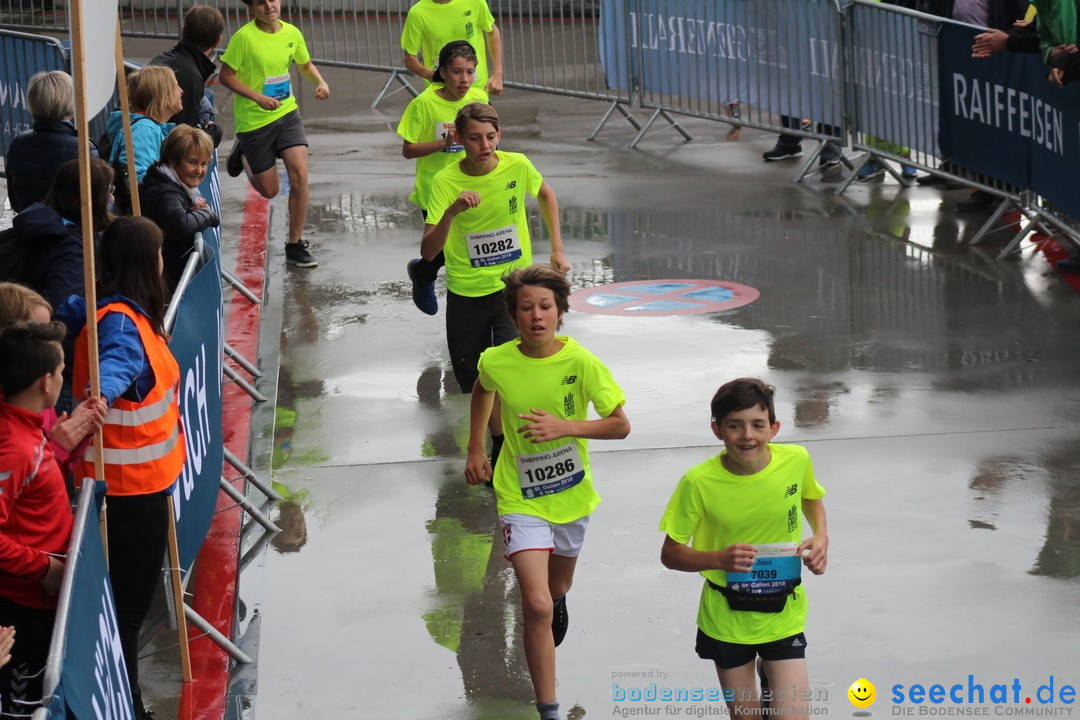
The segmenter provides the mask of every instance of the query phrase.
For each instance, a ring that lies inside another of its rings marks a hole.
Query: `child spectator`
[[[12,662],[0,668],[0,715],[7,717],[28,717],[41,704],[43,675],[55,616],[55,611],[73,519],[63,478],[43,432],[43,411],[54,406],[60,391],[64,360],[60,342],[65,335],[61,323],[36,324],[20,323],[0,330],[0,387],[4,394],[0,404],[0,578],[0,625],[17,627],[20,642],[12,649]]]
[[[183,94],[181,110],[169,118],[169,122],[202,128],[211,138],[215,149],[220,143],[223,131],[213,120],[213,106],[206,97],[205,82],[218,70],[210,57],[219,45],[224,28],[224,19],[218,8],[208,5],[194,5],[185,12],[180,41],[172,48],[154,57],[148,64],[166,66],[173,69]]]
[[[756,660],[759,656],[772,693],[769,708],[772,715],[808,716],[809,684],[805,660],[805,624],[807,605],[799,574],[803,563],[816,575],[826,571],[828,540],[822,488],[815,479],[808,453],[802,446],[771,444],[779,428],[773,405],[774,388],[756,379],[740,378],[721,386],[712,399],[712,432],[726,447],[720,454],[690,469],[679,482],[661,519],[660,528],[666,534],[660,559],[669,569],[701,573],[705,579],[700,598],[696,652],[700,657],[714,662],[731,716],[762,714],[762,696],[756,685]],[[802,540],[803,514],[813,530],[812,537]]]
[[[113,180],[113,169],[103,160],[94,157],[90,162],[92,232],[84,233],[81,210],[80,173],[78,160],[70,160],[59,168],[43,202],[31,205],[13,218],[12,225],[20,242],[30,243],[25,263],[17,276],[0,279],[23,283],[42,294],[53,307],[57,307],[71,295],[84,295],[84,274],[83,247],[84,235],[92,238],[105,229],[111,219],[108,208]]]
[[[475,49],[478,60],[475,79],[476,85],[492,95],[500,95],[503,87],[501,36],[486,0],[419,0],[409,9],[402,33],[403,62],[406,68],[424,79],[426,83],[438,82],[432,77],[440,51],[448,43],[459,40],[468,41]],[[488,56],[489,47],[491,56],[491,69],[489,73]]]
[[[213,141],[203,130],[187,125],[179,125],[167,137],[161,149],[162,159],[148,169],[140,186],[140,196],[144,215],[157,223],[164,235],[163,255],[165,280],[170,292],[175,291],[194,243],[194,234],[219,225],[219,218],[199,192],[199,186],[206,174],[213,152]]]
[[[130,118],[133,150],[137,181],[141,182],[146,170],[160,158],[160,147],[175,125],[167,120],[182,108],[182,92],[172,68],[160,66],[146,66],[127,77],[127,90],[131,107]],[[115,196],[117,211],[124,213],[129,212],[130,208],[127,168],[127,153],[123,129],[122,111],[114,110],[107,120],[107,131],[112,143],[109,159],[116,177],[115,185],[117,189]]]
[[[454,121],[460,108],[472,102],[488,102],[487,93],[473,85],[477,63],[476,50],[466,41],[455,41],[443,46],[439,56],[439,63],[432,76],[434,83],[409,103],[397,128],[397,134],[403,138],[402,155],[407,159],[416,159],[416,177],[414,190],[408,199],[418,206],[426,220],[431,182],[438,172],[461,159],[465,151],[457,140]],[[445,263],[444,253],[439,252],[432,262],[419,257],[407,263],[407,271],[412,284],[412,298],[417,308],[429,315],[436,315],[438,306],[433,285],[438,272]]]
[[[562,273],[569,270],[563,251],[556,194],[524,154],[497,151],[501,136],[498,114],[489,104],[471,103],[460,110],[455,120],[455,130],[466,155],[437,174],[430,189],[428,215],[421,244],[421,257],[429,261],[445,250],[447,277],[447,339],[454,375],[463,394],[471,392],[477,378],[477,363],[483,350],[514,339],[517,333],[502,298],[503,276],[515,267],[526,267],[533,262],[525,202],[526,193],[536,197],[550,237],[550,264]],[[492,414],[490,424],[493,466],[503,440],[499,413]]]
[[[15,137],[9,145],[5,162],[7,185],[11,207],[17,213],[44,199],[59,168],[66,162],[78,159],[78,137],[73,121],[75,104],[74,85],[71,76],[61,70],[37,73],[31,78],[26,90],[26,103],[33,120],[32,129]],[[97,157],[97,146],[90,142],[90,157]]]
[[[544,265],[512,270],[506,278],[505,304],[521,338],[487,350],[480,357],[478,375],[472,398],[466,479],[471,485],[493,480],[507,558],[512,565],[521,591],[525,654],[534,688],[537,708],[543,720],[560,718],[556,696],[555,648],[561,644],[569,625],[566,601],[590,516],[600,500],[593,487],[586,439],[620,439],[627,436],[631,427],[624,412],[625,396],[601,361],[569,337],[555,335],[567,311],[570,290],[563,273]],[[514,428],[493,468],[484,452],[484,435],[497,393],[504,427]],[[588,404],[592,404],[601,419],[588,420]]]
[[[49,444],[65,478],[69,481],[73,474],[75,463],[80,460],[93,432],[99,427],[104,419],[106,409],[99,398],[88,398],[73,411],[69,417],[65,412],[58,416],[55,408],[51,407],[43,411],[44,422],[43,429],[49,440]],[[0,282],[0,330],[18,322],[49,323],[52,313],[52,306],[41,295],[27,287],[14,283]],[[73,485],[69,482],[69,491],[74,490]]]
[[[185,460],[185,442],[178,406],[180,368],[169,350],[163,325],[167,292],[162,276],[162,232],[148,218],[124,216],[113,222],[102,236],[99,249],[97,318],[99,335],[99,366],[101,395],[110,409],[102,430],[104,471],[108,502],[108,563],[113,585],[119,636],[132,689],[136,720],[150,717],[144,708],[138,678],[138,637],[160,576],[166,548],[170,502],[166,493],[180,474]],[[85,327],[85,298],[71,298],[57,313],[77,337],[74,367],[74,386],[80,394],[88,385],[88,342]],[[94,448],[90,449],[78,470],[83,476],[94,477]]]
[[[227,173],[234,178],[245,172],[254,189],[267,199],[275,198],[281,187],[275,167],[278,156],[283,160],[290,182],[288,234],[285,250],[286,262],[297,267],[310,268],[318,265],[302,235],[307,216],[309,200],[307,138],[294,95],[291,91],[290,66],[294,61],[301,73],[316,85],[314,96],[319,101],[330,97],[329,87],[310,58],[304,38],[298,28],[280,20],[281,0],[244,0],[255,18],[233,34],[222,58],[220,82],[233,93],[237,140],[227,162]]]

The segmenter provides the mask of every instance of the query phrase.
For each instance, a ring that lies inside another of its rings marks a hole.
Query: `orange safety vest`
[[[99,323],[109,312],[118,312],[130,318],[136,325],[156,383],[141,403],[118,398],[107,413],[103,428],[103,453],[107,494],[121,496],[157,493],[170,487],[181,473],[185,460],[186,447],[177,398],[180,374],[179,367],[165,340],[154,331],[147,317],[125,303],[115,302],[98,309],[97,318]],[[80,333],[76,345],[72,387],[79,392],[88,385],[87,333],[85,327]],[[91,444],[78,468],[78,479],[94,476],[95,449]]]

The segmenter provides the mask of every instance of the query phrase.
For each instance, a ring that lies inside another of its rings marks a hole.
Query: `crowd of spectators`
[[[177,403],[179,368],[169,349],[163,314],[193,250],[196,234],[220,222],[199,190],[221,136],[203,86],[215,68],[207,55],[219,44],[225,21],[216,7],[196,6],[187,12],[182,41],[127,77],[132,159],[144,217],[132,217],[123,114],[115,110],[108,119],[106,135],[90,148],[90,228],[83,225],[73,79],[63,71],[38,72],[27,85],[26,98],[34,125],[11,142],[4,166],[14,220],[0,239],[0,692],[0,717],[28,717],[42,702],[42,680],[70,534],[76,479],[97,476],[94,463],[101,462],[107,487],[108,557],[120,637],[137,720],[154,717],[143,705],[138,679],[138,638],[162,569],[171,503],[167,494],[184,464],[186,447]],[[90,393],[84,243],[92,243],[95,249],[100,396]],[[100,429],[101,451],[88,441]]]

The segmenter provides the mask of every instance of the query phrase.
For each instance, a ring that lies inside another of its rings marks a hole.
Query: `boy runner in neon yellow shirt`
[[[671,498],[659,526],[666,534],[660,559],[667,568],[689,572],[700,572],[705,579],[698,611],[697,654],[714,662],[731,716],[760,714],[762,697],[756,686],[755,663],[760,656],[768,685],[776,692],[768,699],[771,712],[789,717],[808,713],[809,684],[805,660],[805,623],[807,607],[799,573],[803,564],[815,575],[826,571],[828,540],[823,488],[817,483],[805,448],[770,443],[779,429],[773,403],[774,388],[757,379],[741,378],[723,385],[712,399],[712,431],[725,444],[725,451],[686,472]],[[813,529],[813,536],[802,540],[802,515]]]
[[[505,303],[520,335],[519,340],[487,349],[480,358],[479,374],[471,399],[470,435],[465,473],[469,485],[493,480],[507,559],[511,562],[521,591],[524,626],[523,641],[538,708],[542,720],[559,720],[554,649],[562,642],[569,624],[565,596],[570,587],[589,518],[600,499],[593,488],[586,439],[620,439],[627,436],[631,426],[624,412],[625,395],[601,361],[569,337],[555,335],[568,308],[569,287],[563,273],[545,265],[513,270],[506,278]],[[503,426],[513,428],[493,469],[484,452],[484,431],[498,393]],[[592,404],[601,419],[588,420],[588,404]]]
[[[457,140],[454,121],[460,108],[472,102],[487,102],[488,94],[474,84],[477,56],[472,46],[467,41],[455,41],[443,46],[433,77],[435,82],[408,104],[396,131],[403,138],[402,157],[416,160],[416,177],[414,190],[408,199],[418,206],[426,220],[431,185],[435,175],[444,168],[461,160],[465,150]],[[407,264],[407,272],[411,282],[413,302],[424,314],[435,315],[439,307],[433,286],[439,270],[446,262],[441,251],[431,262],[418,257]]]
[[[475,48],[478,60],[475,85],[491,95],[500,95],[503,88],[503,78],[501,36],[486,0],[420,0],[410,8],[402,31],[401,42],[404,66],[430,84],[440,50],[448,43],[459,40],[467,41]],[[491,56],[490,72],[487,58],[489,47]]]
[[[517,334],[502,299],[503,276],[515,267],[526,267],[532,263],[532,251],[525,204],[527,195],[536,196],[550,239],[550,264],[562,273],[570,269],[563,252],[556,194],[524,154],[497,151],[501,136],[498,115],[491,106],[473,102],[460,110],[454,124],[458,138],[465,150],[465,157],[436,174],[431,187],[427,219],[421,244],[421,255],[430,261],[441,251],[445,251],[447,278],[447,337],[454,373],[462,392],[470,393],[477,377],[476,363],[484,349],[515,338]]]
[[[288,173],[290,186],[288,201],[289,212],[286,263],[308,269],[318,265],[302,236],[309,204],[307,138],[294,95],[291,91],[290,66],[294,61],[303,75],[317,85],[314,94],[317,100],[327,99],[330,94],[329,88],[310,58],[303,36],[295,26],[280,20],[281,0],[245,0],[255,18],[233,34],[222,58],[220,82],[234,94],[237,141],[227,161],[227,172],[234,178],[245,172],[252,186],[266,199],[275,198],[281,188],[275,161],[281,157]]]

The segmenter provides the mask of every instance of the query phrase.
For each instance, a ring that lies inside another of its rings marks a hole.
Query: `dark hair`
[[[518,296],[524,286],[538,286],[552,290],[559,316],[558,328],[562,323],[562,318],[569,310],[568,298],[570,293],[570,288],[564,274],[547,265],[535,264],[525,268],[514,269],[503,278],[505,284],[504,293],[504,298],[510,317],[516,323],[516,312]]]
[[[469,120],[492,124],[496,130],[500,130],[499,121],[499,117],[496,111],[491,105],[478,102],[472,102],[460,108],[455,119],[455,127],[460,137],[464,135],[466,125]]]
[[[39,323],[19,322],[0,330],[0,386],[6,399],[10,399],[29,388],[44,375],[54,373],[63,361],[63,351],[60,344],[64,338],[66,328],[61,322]]]
[[[448,43],[441,49],[438,61],[438,65],[435,69],[431,78],[432,82],[446,82],[441,72],[443,68],[447,67],[454,57],[461,57],[474,63],[474,66],[478,64],[477,54],[473,46],[469,42],[460,40]]]
[[[120,216],[110,225],[101,238],[98,253],[99,260],[97,293],[99,298],[120,294],[137,303],[150,318],[152,327],[160,335],[165,336],[164,315],[168,291],[160,270],[160,260],[163,241],[161,231],[154,222],[144,217]]]
[[[181,37],[195,45],[200,51],[205,52],[215,46],[220,39],[224,29],[224,19],[219,9],[208,5],[193,5],[185,14]]]
[[[716,392],[711,403],[712,421],[719,423],[730,413],[757,407],[767,410],[770,424],[776,423],[776,419],[773,398],[776,389],[757,378],[738,378],[722,385]]]
[[[71,160],[61,165],[57,171],[43,202],[58,213],[62,217],[77,225],[81,225],[81,205],[79,160]],[[113,169],[107,162],[99,158],[91,158],[90,163],[91,191],[91,211],[93,226],[93,234],[103,231],[113,219],[108,210],[110,190],[114,177]]]

